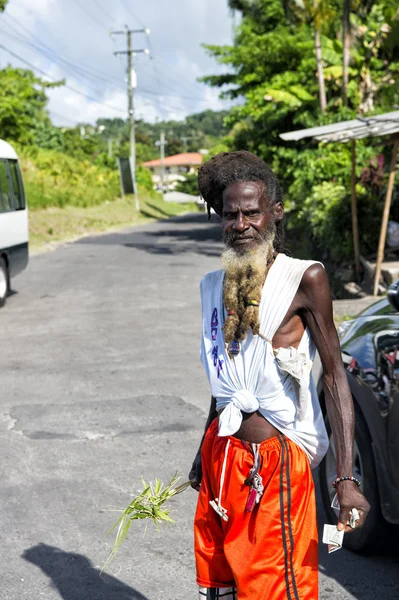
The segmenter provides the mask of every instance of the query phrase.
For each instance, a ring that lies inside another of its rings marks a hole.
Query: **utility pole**
[[[134,58],[138,53],[150,54],[149,49],[133,49],[132,40],[133,34],[142,33],[149,35],[150,30],[146,28],[142,29],[132,30],[125,26],[125,30],[119,31],[112,31],[110,36],[121,35],[126,35],[127,39],[127,50],[114,52],[115,56],[123,55],[127,55],[128,81],[128,112],[130,136],[130,158],[133,181],[136,210],[140,210],[136,180],[136,161],[135,138],[135,125],[134,102],[134,90],[137,86],[137,79],[136,72],[134,68]]]
[[[154,144],[160,148],[161,173],[161,187],[162,195],[164,195],[164,190],[165,168],[164,164],[165,154],[165,145],[167,145],[167,142],[165,138],[165,132],[161,130],[160,139],[161,140],[156,141]]]
[[[348,73],[349,69],[350,49],[351,36],[350,27],[351,0],[344,0],[343,7],[343,66],[342,89],[342,98],[343,106],[348,106]]]
[[[200,136],[181,136],[180,138],[182,141],[184,145],[185,151],[187,148],[187,144],[188,140],[196,140],[200,139]]]
[[[113,155],[113,140],[112,138],[108,138],[108,156],[111,158]]]

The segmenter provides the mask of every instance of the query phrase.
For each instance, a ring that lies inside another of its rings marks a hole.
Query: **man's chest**
[[[303,336],[305,329],[303,305],[301,295],[298,293],[295,297],[292,303],[277,330],[273,338],[273,348],[288,347],[298,347],[299,344]]]

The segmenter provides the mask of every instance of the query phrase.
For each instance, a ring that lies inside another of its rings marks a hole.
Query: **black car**
[[[378,301],[354,319],[343,323],[339,329],[342,355],[355,405],[355,440],[353,473],[362,483],[362,490],[372,507],[364,527],[345,536],[344,545],[350,549],[359,552],[373,552],[385,542],[388,524],[399,524],[399,280],[389,288],[387,297]],[[331,505],[335,492],[330,485],[336,475],[335,452],[330,428],[327,419],[327,427],[330,437],[330,448],[320,467],[320,484],[324,507],[331,522],[336,522],[336,517]],[[324,401],[322,391],[319,397],[324,411]]]

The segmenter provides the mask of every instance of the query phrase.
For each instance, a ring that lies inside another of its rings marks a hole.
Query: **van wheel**
[[[4,258],[0,258],[0,308],[5,305],[9,289],[9,277],[7,265]]]
[[[344,546],[352,551],[363,554],[369,554],[375,552],[386,544],[387,524],[381,515],[378,488],[371,442],[366,423],[359,411],[355,409],[355,434],[353,474],[361,481],[361,490],[371,505],[371,509],[364,527],[344,535]],[[331,484],[336,475],[336,465],[334,443],[332,438],[330,425],[327,419],[326,425],[328,434],[330,438],[330,447],[320,466],[320,486],[325,512],[330,523],[337,523],[337,517],[330,505],[335,494]]]

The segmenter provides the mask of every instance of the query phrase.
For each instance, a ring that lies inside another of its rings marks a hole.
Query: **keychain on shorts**
[[[252,512],[252,511],[257,503],[258,505],[263,494],[264,488],[262,478],[258,471],[260,466],[259,445],[257,444],[252,444],[252,450],[254,454],[254,465],[250,472],[249,477],[245,480],[245,484],[250,486],[250,491],[245,508],[245,512]]]
[[[256,472],[252,479],[251,487],[245,509],[246,512],[251,512],[257,503],[258,505],[262,496],[264,488],[261,476]]]

